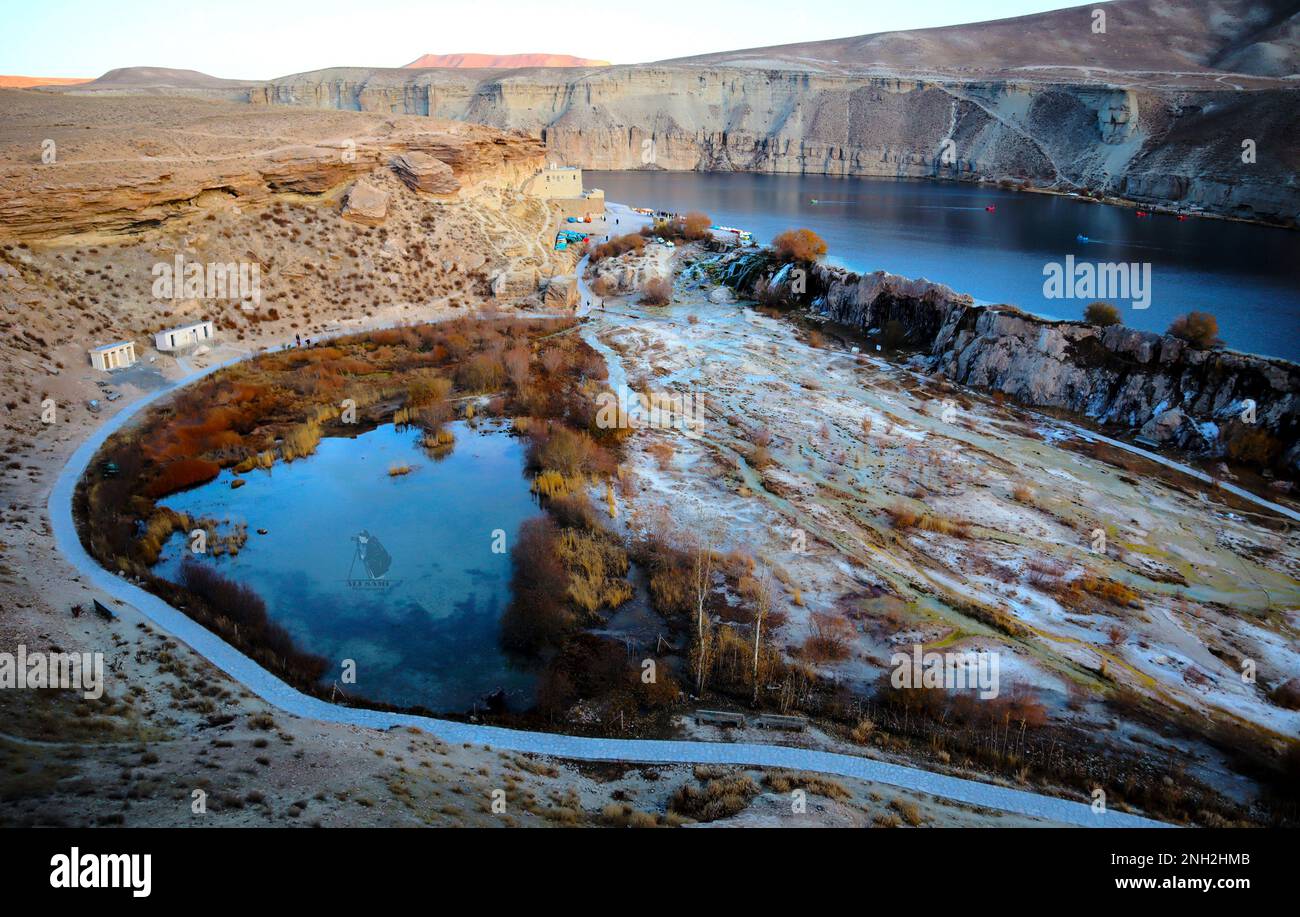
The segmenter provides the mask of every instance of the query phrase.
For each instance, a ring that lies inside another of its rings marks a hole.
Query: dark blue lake
[[[338,680],[345,658],[356,661],[356,685],[339,684],[345,692],[398,705],[420,705],[442,712],[467,711],[497,689],[505,689],[510,707],[529,706],[535,677],[498,648],[498,622],[509,600],[510,556],[493,552],[493,532],[503,530],[508,550],[523,520],[540,513],[524,476],[524,442],[488,422],[475,429],[463,422],[448,425],[457,438],[451,453],[436,461],[419,446],[420,433],[386,425],[353,438],[325,438],[313,456],[242,475],[247,484],[232,490],[229,470],[208,484],[164,499],[163,505],[223,522],[248,524],[248,540],[237,556],[199,557],[229,577],[254,588],[265,601],[272,618],[286,627],[301,647],[331,661],[326,684]],[[175,581],[186,544],[179,534],[169,542],[154,572]],[[366,562],[356,538],[362,534],[383,546]],[[391,465],[411,465],[410,474],[389,476]]]
[[[1079,318],[1089,301],[1103,298],[1121,305],[1125,323],[1145,330],[1164,331],[1175,316],[1194,310],[1216,314],[1225,344],[1236,349],[1300,361],[1300,232],[1218,220],[1157,215],[1139,219],[1131,209],[1086,203],[1070,198],[920,180],[844,179],[820,176],[635,171],[587,173],[586,185],[604,188],[608,201],[673,211],[704,210],[718,223],[751,230],[761,244],[791,226],[812,228],[828,242],[830,260],[859,271],[881,270],[941,282],[985,302],[1007,303],[1052,318]],[[1099,295],[1063,299],[1044,296],[1044,266],[1052,262],[1064,265],[1067,254],[1078,262],[1150,265],[1150,303],[1146,309],[1133,309],[1131,299]]]

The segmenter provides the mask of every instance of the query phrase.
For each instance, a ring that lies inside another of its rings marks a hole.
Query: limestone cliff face
[[[864,275],[818,264],[808,272],[805,302],[815,312],[837,322],[871,332],[891,328],[904,342],[921,350],[926,366],[958,383],[1005,394],[1025,404],[1067,410],[1103,423],[1121,426],[1200,454],[1219,455],[1234,441],[1254,430],[1264,430],[1280,444],[1282,462],[1300,472],[1300,364],[1229,351],[1199,349],[1171,336],[1126,328],[1044,320],[1005,306],[983,306],[945,286],[881,272]],[[747,296],[768,292],[793,301],[791,269],[776,267],[765,253],[724,257],[721,278]],[[1243,424],[1241,419],[1248,400],[1255,403],[1255,424]]]
[[[338,69],[283,77],[250,92],[250,101],[264,105],[293,105],[426,115],[523,130],[544,140],[553,160],[595,169],[741,170],[786,173],[1027,181],[1036,186],[1092,190],[1151,204],[1199,207],[1222,214],[1292,224],[1300,213],[1300,89],[1281,85],[1253,90],[1144,88],[1023,79],[891,76],[716,65],[663,64],[593,69],[539,69],[520,73]],[[1245,138],[1267,153],[1246,164],[1240,156]]]

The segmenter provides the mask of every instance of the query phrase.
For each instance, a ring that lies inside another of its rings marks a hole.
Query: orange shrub
[[[217,463],[197,458],[181,458],[163,465],[159,473],[150,483],[147,492],[150,497],[156,498],[215,479],[220,471],[220,467]]]
[[[827,613],[815,612],[810,615],[810,626],[811,634],[802,647],[803,656],[812,662],[823,662],[843,660],[849,656],[850,642],[853,636],[853,627],[846,619]]]
[[[673,289],[671,281],[662,277],[656,277],[649,280],[644,286],[640,302],[643,304],[660,306],[665,305],[671,301]]]
[[[498,356],[481,352],[472,357],[459,368],[457,375],[458,381],[465,390],[472,392],[480,392],[494,390],[503,384],[505,377],[505,370]]]
[[[813,261],[827,253],[827,245],[816,233],[806,228],[786,230],[773,239],[772,248],[780,259],[786,261]]]
[[[596,262],[608,257],[618,256],[630,251],[639,252],[643,249],[646,243],[644,237],[636,233],[631,233],[616,237],[607,242],[596,246],[591,252],[591,261]]]
[[[1206,349],[1222,346],[1222,342],[1218,335],[1217,319],[1210,313],[1193,311],[1185,315],[1178,316],[1169,326],[1168,333],[1199,348]]]
[[[686,214],[682,222],[682,236],[689,240],[698,240],[708,237],[712,221],[707,214],[697,211],[693,211]]]

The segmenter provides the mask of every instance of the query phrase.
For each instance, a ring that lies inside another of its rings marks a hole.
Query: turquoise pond
[[[419,431],[385,425],[352,438],[324,438],[313,456],[242,475],[247,484],[233,489],[229,470],[208,484],[163,499],[160,504],[230,525],[246,523],[249,538],[236,557],[201,555],[195,559],[254,589],[264,600],[272,618],[285,627],[303,649],[323,656],[331,663],[324,682],[340,680],[344,659],[356,662],[356,684],[339,684],[351,696],[445,712],[469,712],[499,689],[514,710],[530,706],[536,674],[498,648],[499,620],[510,598],[510,548],[523,521],[541,513],[524,474],[525,443],[496,423],[448,425],[457,438],[452,452],[437,460],[421,449]],[[154,572],[175,582],[188,543],[178,534],[167,543]],[[383,546],[366,563],[356,539],[362,532]],[[505,552],[494,552],[494,531],[504,532]],[[410,474],[389,476],[391,465],[411,465]]]

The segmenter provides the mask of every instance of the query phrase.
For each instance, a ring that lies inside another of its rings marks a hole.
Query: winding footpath
[[[289,686],[230,645],[158,597],[101,567],[85,550],[77,534],[72,511],[73,491],[102,444],[150,404],[189,383],[236,361],[232,360],[195,372],[122,408],[82,443],[63,468],[51,492],[48,505],[56,546],[91,586],[138,610],[151,622],[185,644],[264,701],[288,715],[379,730],[415,727],[450,743],[482,744],[500,750],[575,760],[662,764],[709,764],[770,767],[814,772],[876,783],[933,795],[949,801],[1070,825],[1089,827],[1163,827],[1162,823],[1118,811],[1095,812],[1087,804],[851,755],[778,745],[677,740],[639,740],[581,737],[464,723],[416,715],[337,706]]]

